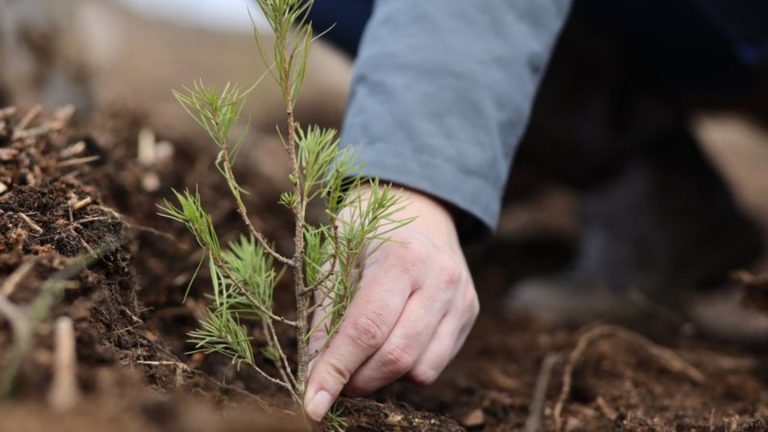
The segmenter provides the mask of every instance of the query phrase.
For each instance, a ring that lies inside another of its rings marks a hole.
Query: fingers
[[[479,312],[479,303],[473,287],[467,294],[467,300],[451,310],[441,322],[431,340],[420,358],[409,372],[408,377],[414,382],[420,385],[429,385],[433,383],[462,347],[474,323]]]
[[[315,421],[320,421],[325,413],[354,373],[386,340],[404,308],[410,292],[410,286],[395,272],[385,266],[369,266],[363,276],[360,289],[349,308],[344,321],[328,347],[320,356],[315,363],[307,384],[305,403],[307,415]]]
[[[423,290],[413,293],[403,312],[385,343],[367,360],[353,376],[345,389],[345,393],[352,395],[361,395],[369,393],[395,381],[413,369],[426,349],[434,335],[439,323],[443,320],[448,308],[446,302],[442,299],[435,299],[429,291]]]

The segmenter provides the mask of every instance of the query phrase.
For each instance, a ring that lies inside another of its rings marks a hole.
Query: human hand
[[[359,290],[346,313],[346,317],[326,349],[313,362],[306,389],[305,408],[309,418],[319,422],[342,391],[350,395],[360,395],[372,392],[405,376],[416,383],[428,386],[435,380],[462,346],[479,312],[479,301],[459,241],[455,225],[447,209],[430,197],[414,191],[405,190],[396,192],[403,195],[405,208],[398,214],[399,218],[417,217],[414,221],[390,234],[391,241],[385,242],[371,255],[363,258],[363,268]],[[324,340],[319,331],[310,342],[310,354],[323,346]]]

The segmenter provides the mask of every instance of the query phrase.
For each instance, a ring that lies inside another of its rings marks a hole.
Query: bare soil
[[[24,306],[38,298],[46,280],[90,252],[101,257],[74,278],[34,333],[34,346],[25,357],[9,398],[0,405],[0,431],[199,431],[308,430],[292,412],[288,397],[247,369],[237,371],[218,355],[190,355],[186,335],[204,311],[207,278],[201,274],[184,303],[184,292],[201,256],[184,228],[157,216],[157,205],[175,189],[197,185],[225,239],[241,230],[237,216],[226,196],[226,187],[211,169],[212,154],[205,145],[177,136],[159,136],[171,140],[151,158],[138,158],[137,141],[144,119],[131,114],[105,115],[87,126],[70,127],[64,115],[39,115],[26,124],[23,113],[8,115],[0,129],[0,181],[8,189],[0,195],[0,272],[2,294],[14,304]],[[512,242],[497,240],[468,251],[484,309],[464,350],[436,384],[425,389],[401,382],[367,399],[343,400],[342,413],[350,431],[484,430],[489,431],[522,430],[527,422],[539,422],[540,430],[597,431],[768,431],[768,354],[759,347],[730,346],[708,341],[689,325],[670,317],[652,316],[633,331],[597,324],[579,328],[556,328],[504,313],[498,300],[515,279],[562,265],[573,251],[572,239],[540,239]],[[73,409],[57,413],[46,403],[54,364],[52,324],[56,317],[67,315],[75,321],[78,363],[77,382],[84,396]],[[271,180],[250,169],[242,169],[255,221],[284,250],[290,247],[290,218],[273,205],[279,192]],[[8,318],[0,319],[0,353],[6,366],[14,339]],[[25,263],[34,262],[29,272],[12,284],[13,276]],[[535,393],[543,397],[542,412],[531,414]],[[282,305],[289,305],[290,294],[284,289]],[[747,281],[765,288],[763,278]],[[580,356],[573,353],[580,344],[584,349]]]

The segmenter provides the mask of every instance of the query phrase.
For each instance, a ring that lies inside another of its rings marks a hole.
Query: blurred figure
[[[308,387],[307,410],[315,418],[342,389],[352,394],[369,392],[404,375],[421,384],[431,383],[457,351],[474,319],[476,295],[457,241],[459,234],[466,241],[487,234],[496,226],[511,162],[519,147],[519,160],[512,169],[512,188],[517,172],[534,171],[542,180],[564,182],[581,192],[582,234],[577,256],[569,270],[560,275],[521,281],[509,292],[507,307],[566,324],[605,318],[629,318],[642,312],[630,294],[638,292],[648,301],[691,311],[696,318],[718,323],[724,311],[700,315],[686,294],[721,284],[730,270],[750,264],[762,251],[762,234],[737,206],[730,191],[688,130],[689,112],[701,106],[730,106],[759,111],[759,99],[766,100],[765,72],[768,65],[768,3],[761,0],[575,0],[490,1],[479,4],[459,0],[442,2],[440,7],[408,1],[317,0],[311,20],[320,32],[337,23],[326,36],[357,59],[341,143],[359,148],[366,166],[362,172],[404,186],[404,196],[413,201],[404,214],[419,218],[374,258],[365,266],[360,293],[346,316],[368,318],[348,320],[314,366]],[[727,336],[768,338],[767,320],[753,320],[734,303],[730,313],[746,318]],[[554,55],[535,108],[533,102],[553,51]],[[526,140],[522,139],[531,110],[534,114]],[[414,262],[420,263],[411,272],[397,273]],[[400,276],[387,278],[384,267]],[[437,266],[447,278],[430,271]]]
[[[768,64],[768,4],[757,1],[732,3],[706,0],[660,1],[632,1],[582,0],[574,4],[540,92],[532,118],[514,171],[535,172],[542,182],[560,181],[582,192],[583,237],[577,258],[570,270],[559,276],[522,281],[511,291],[510,307],[562,322],[581,322],[598,318],[623,317],[637,306],[627,297],[627,290],[639,290],[655,301],[670,303],[679,301],[686,288],[701,288],[722,283],[727,272],[751,262],[762,251],[761,232],[738,209],[728,188],[695,141],[688,126],[690,112],[705,105],[758,111],[768,106],[755,95],[768,93],[765,69]],[[373,10],[374,1],[320,0],[314,8],[312,20],[318,31],[331,28],[326,37],[352,56],[356,55],[367,21]],[[390,180],[409,185],[392,172]]]

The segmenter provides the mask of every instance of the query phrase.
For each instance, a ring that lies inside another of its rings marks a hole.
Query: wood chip
[[[483,426],[485,423],[485,416],[483,410],[478,408],[465,415],[460,421],[461,425],[467,428],[473,428]]]
[[[86,143],[81,140],[67,147],[60,152],[61,159],[68,159],[78,155],[85,151],[86,147]]]
[[[89,205],[93,202],[91,197],[86,197],[76,202],[72,205],[72,209],[75,210],[79,210]]]

